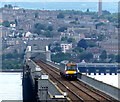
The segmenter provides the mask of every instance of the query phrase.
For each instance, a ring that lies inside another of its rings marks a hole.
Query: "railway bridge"
[[[81,73],[87,73],[85,74],[89,73],[88,74],[94,73],[96,76],[96,73],[99,73],[99,76],[102,72],[103,73],[106,75],[108,72],[110,75],[113,74],[117,75],[117,73],[120,73],[120,65],[117,63],[78,63],[78,67]]]
[[[78,79],[75,81],[69,81],[61,77],[59,73],[59,69],[63,66],[55,63],[51,61],[50,56],[50,51],[46,50],[47,51],[42,51],[38,50],[34,51],[31,50],[31,47],[28,47],[26,51],[25,60],[24,58],[23,83],[23,100],[26,101],[32,101],[37,102],[42,101],[46,101],[50,100],[54,102],[54,101],[58,101],[62,102],[71,101],[75,102],[78,101],[82,102],[89,101],[93,101],[98,102],[103,101],[112,102],[117,101],[119,102],[120,98],[120,89],[107,84],[89,77],[80,73],[78,75]],[[78,64],[79,66],[81,65],[85,65],[81,67],[88,67],[87,64],[85,64],[81,63],[83,64]]]

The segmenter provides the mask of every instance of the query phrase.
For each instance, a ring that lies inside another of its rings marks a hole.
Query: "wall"
[[[80,75],[79,73],[78,78],[79,78],[93,87],[97,88],[97,89],[106,93],[114,98],[118,100],[120,100],[120,89],[117,88],[108,84],[102,82],[92,78],[85,75]]]

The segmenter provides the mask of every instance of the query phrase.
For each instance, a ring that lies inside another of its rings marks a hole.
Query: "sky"
[[[98,0],[3,0],[5,1],[1,0],[0,1],[1,2],[98,2]],[[101,0],[104,2],[116,2],[120,1],[120,0]]]

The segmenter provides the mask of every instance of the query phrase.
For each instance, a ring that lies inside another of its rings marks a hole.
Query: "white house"
[[[72,48],[72,43],[61,43],[60,45],[62,49],[62,52],[65,53],[66,53],[66,51]]]

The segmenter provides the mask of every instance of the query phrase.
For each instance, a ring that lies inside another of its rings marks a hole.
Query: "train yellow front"
[[[68,79],[77,79],[78,68],[76,63],[65,63],[67,64],[63,64],[65,65],[64,68],[61,68],[60,73],[60,75]]]

